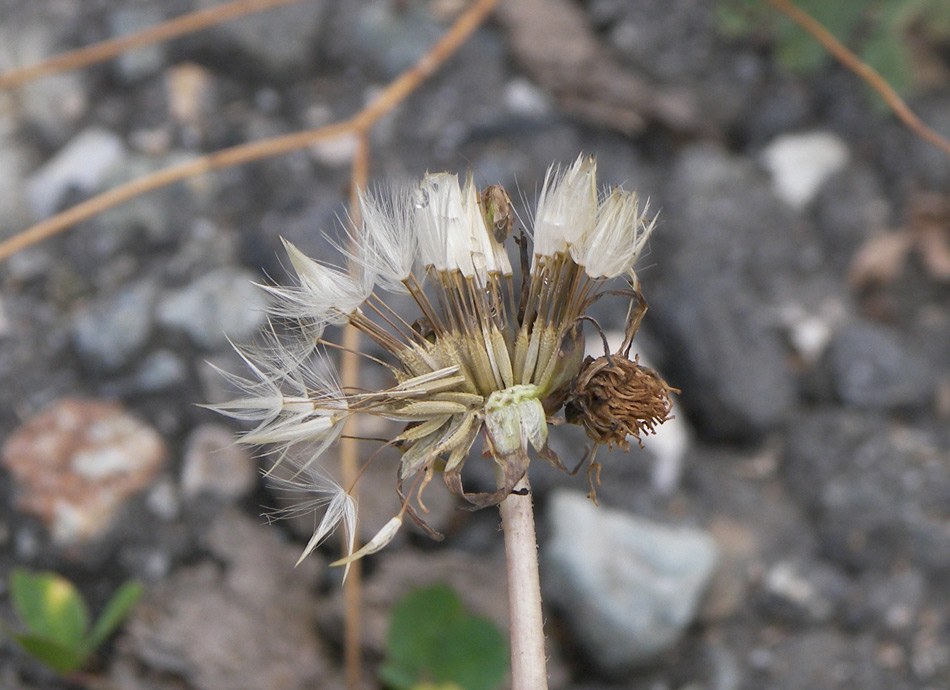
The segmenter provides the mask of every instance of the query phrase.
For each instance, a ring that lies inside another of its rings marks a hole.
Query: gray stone
[[[792,75],[778,74],[773,73],[769,79],[759,84],[755,98],[750,100],[749,107],[743,118],[743,127],[748,131],[750,140],[753,145],[765,142],[784,132],[800,129],[807,125],[811,113],[808,86]]]
[[[221,50],[223,45],[232,47],[232,60],[234,47],[258,67],[276,76],[288,77],[288,73],[305,68],[312,64],[326,9],[329,3],[323,2],[301,2],[225,22],[209,33],[218,40],[211,43],[213,49]],[[209,7],[219,4],[214,0],[202,0],[200,6]]]
[[[433,19],[430,6],[421,5],[403,6],[393,0],[384,0],[367,4],[342,3],[338,14],[333,21],[333,29],[327,34],[327,49],[335,59],[345,59],[348,63],[366,62],[389,77],[393,77],[413,65],[440,36],[441,28]]]
[[[857,251],[865,242],[888,226],[892,221],[892,209],[885,196],[881,181],[872,169],[858,165],[851,165],[829,179],[819,192],[815,201],[814,210],[820,238],[825,250],[826,257],[833,263],[836,270],[842,273],[848,269]]]
[[[17,112],[21,118],[39,129],[43,136],[56,145],[61,145],[72,135],[75,123],[86,113],[89,102],[87,79],[81,69],[43,76],[16,89]],[[0,26],[0,73],[36,63],[58,52],[61,47],[61,37],[56,35],[57,27],[68,22],[65,17],[46,12],[48,7],[40,8],[30,19],[18,21],[3,21]]]
[[[27,195],[33,214],[38,218],[45,218],[53,214],[68,191],[77,190],[83,193],[90,193],[99,189],[110,170],[121,162],[125,154],[125,148],[120,137],[100,127],[91,127],[82,131],[27,180]]]
[[[153,324],[153,307],[158,291],[156,284],[147,279],[127,287],[117,294],[100,300],[76,314],[73,323],[73,341],[79,355],[90,368],[109,372],[123,368],[142,350],[152,332]]]
[[[802,562],[783,560],[769,567],[763,579],[762,590],[765,606],[773,616],[796,624],[828,622],[845,605],[849,588],[845,576],[838,570],[822,562]]]
[[[788,489],[812,517],[822,553],[829,560],[854,570],[887,570],[897,559],[905,558],[937,577],[942,577],[950,566],[950,535],[947,531],[947,497],[950,493],[950,468],[944,460],[950,456],[950,438],[937,432],[891,425],[876,413],[824,409],[793,420],[792,428],[800,431],[789,436],[788,448],[782,465]]]
[[[910,343],[903,340],[898,333],[872,322],[856,321],[842,329],[832,340],[828,354],[828,364],[836,393],[844,403],[858,407],[873,409],[890,409],[904,407],[921,407],[927,404],[933,390],[933,378],[929,367],[913,350]]]
[[[713,4],[693,0],[647,0],[638,2],[601,3],[595,12],[609,21],[606,37],[623,61],[632,65],[636,71],[662,84],[674,84],[688,87],[702,106],[703,116],[711,122],[722,124],[732,121],[742,112],[742,106],[755,99],[757,87],[761,80],[762,66],[751,55],[730,49],[718,28]]]
[[[857,682],[853,675],[860,652],[857,643],[834,631],[816,630],[785,640],[775,648],[770,670],[770,683],[763,683],[763,687],[779,687],[785,690],[813,690],[818,687],[827,690],[843,690],[847,688],[868,688],[869,686]],[[883,686],[875,682],[873,689],[878,690]]]
[[[784,134],[771,141],[762,153],[763,162],[772,175],[774,188],[777,196],[794,208],[801,210],[810,205],[826,181],[847,164],[850,154],[845,142],[830,132],[815,131],[795,134]]]
[[[655,356],[671,384],[683,389],[682,400],[691,409],[702,431],[715,437],[742,440],[756,439],[785,420],[796,402],[796,387],[776,313],[779,305],[799,300],[822,283],[822,276],[814,270],[819,247],[809,228],[798,222],[790,209],[775,198],[766,175],[745,159],[733,156],[716,147],[700,145],[687,148],[676,161],[661,215],[662,228],[651,237],[651,258],[662,272],[657,278],[641,270],[644,291],[651,308],[644,325],[655,330],[660,346]]]
[[[217,190],[213,179],[203,179],[200,184],[170,186],[129,200],[104,212],[91,221],[96,231],[91,241],[97,256],[108,256],[120,250],[138,249],[143,239],[153,245],[168,245],[188,238],[183,231],[194,219],[195,205],[206,202]],[[131,153],[123,158],[121,164],[111,169],[104,181],[103,188],[113,188],[162,169],[191,162],[194,158],[193,154],[180,151],[173,151],[164,155],[146,155]]]
[[[661,287],[650,296],[652,324],[656,325],[666,351],[666,362],[662,367],[669,381],[683,391],[682,400],[693,410],[700,427],[705,433],[721,438],[746,439],[759,437],[786,419],[795,402],[796,390],[781,337],[754,297],[729,275],[697,277]]]
[[[165,391],[180,385],[187,379],[188,371],[186,363],[176,354],[169,350],[161,349],[149,353],[137,369],[132,381],[133,386],[139,391],[150,393]]]
[[[207,274],[185,288],[167,293],[160,301],[157,313],[159,322],[165,327],[187,334],[195,345],[208,350],[219,349],[228,346],[228,336],[234,342],[248,342],[265,320],[265,308],[267,304],[264,293],[252,284],[261,278],[243,268],[224,267]]]
[[[0,136],[0,238],[4,238],[27,225],[29,216],[25,199],[24,183],[32,158],[29,150],[14,139]]]
[[[127,82],[133,82],[156,73],[160,71],[166,59],[166,43],[154,43],[136,50],[124,52],[115,59],[115,65],[120,76]],[[114,37],[120,37],[137,32],[162,22],[165,17],[156,7],[130,5],[116,9],[109,15],[109,26]]]
[[[596,667],[607,674],[617,674],[647,663],[674,646],[696,614],[700,599],[716,565],[718,553],[715,541],[706,532],[693,528],[662,525],[638,518],[628,513],[595,506],[582,493],[558,492],[550,500],[547,513],[552,532],[551,540],[541,548],[545,558],[544,583],[546,600],[559,608]]]
[[[74,131],[76,126],[87,111],[89,103],[89,93],[87,81],[81,71],[72,71],[47,76],[23,87],[22,91],[24,95],[23,108],[25,118],[41,129],[46,136],[57,142],[65,143]]]
[[[169,673],[184,679],[186,686],[195,690],[302,690],[319,686],[332,687],[334,683],[326,654],[313,626],[317,603],[313,591],[320,569],[318,559],[309,559],[294,569],[297,548],[281,542],[279,531],[262,526],[236,511],[221,514],[211,528],[206,545],[216,560],[178,570],[172,577],[149,589],[147,596],[135,610],[117,646],[122,657],[135,659],[139,665],[140,687],[153,688]],[[128,665],[119,665],[115,673],[129,673]]]
[[[181,486],[184,497],[192,500],[202,497],[210,497],[226,500],[236,500],[247,494],[255,484],[257,477],[257,466],[245,447],[236,444],[235,436],[228,428],[214,424],[205,424],[196,428],[186,439],[181,478]]]
[[[685,148],[675,162],[665,195],[656,205],[662,205],[661,228],[651,237],[651,256],[663,270],[664,277],[671,272],[678,276],[707,276],[715,274],[732,274],[742,281],[742,287],[764,301],[786,287],[793,292],[802,282],[802,266],[810,255],[816,240],[790,209],[775,197],[767,173],[753,165],[747,158],[732,155],[718,146],[699,144]]]
[[[885,629],[895,632],[910,630],[918,624],[921,609],[933,594],[928,591],[928,583],[920,571],[910,566],[887,573],[868,573],[861,581],[861,590],[867,593],[866,605],[870,614],[876,618]]]
[[[550,95],[528,80],[522,77],[518,77],[507,82],[504,88],[503,99],[505,106],[511,113],[527,118],[543,118],[551,115],[554,108],[553,100]]]

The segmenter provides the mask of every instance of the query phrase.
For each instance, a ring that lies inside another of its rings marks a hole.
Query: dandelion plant
[[[546,684],[535,532],[527,472],[531,454],[565,471],[566,467],[548,444],[548,426],[564,422],[580,424],[594,443],[627,447],[629,435],[638,439],[670,416],[670,388],[653,372],[628,357],[646,306],[633,268],[655,225],[635,193],[618,189],[597,192],[595,159],[581,156],[568,167],[553,166],[547,173],[529,229],[517,231],[508,193],[496,185],[478,193],[470,175],[462,185],[452,173],[427,174],[419,184],[360,196],[362,227],[353,249],[342,248],[340,266],[316,260],[284,242],[297,281],[289,286],[263,286],[273,297],[272,316],[287,327],[268,326],[261,346],[240,352],[251,376],[225,375],[244,392],[244,397],[214,407],[220,412],[257,424],[242,436],[243,443],[269,446],[275,466],[294,464],[294,480],[314,492],[326,510],[301,559],[341,524],[350,547],[340,566],[385,547],[408,517],[439,538],[424,520],[423,492],[437,474],[450,492],[474,509],[500,505],[508,562],[514,690],[541,690]],[[394,486],[401,499],[400,511],[363,547],[353,550],[357,508],[348,488],[334,482],[320,464],[320,456],[340,437],[345,419],[360,413],[400,422],[402,430],[387,443],[402,452]],[[338,383],[323,335],[326,325],[350,323],[386,353],[386,359],[370,358],[391,373],[391,385],[381,390],[346,390]],[[586,310],[601,297],[621,298],[626,306],[625,338],[619,350],[596,358],[585,356],[585,328],[600,329]],[[466,462],[490,462],[498,482],[494,491],[472,492],[463,487],[462,471]],[[415,314],[398,313],[387,294],[408,295],[418,310]],[[517,245],[515,271],[506,245]]]

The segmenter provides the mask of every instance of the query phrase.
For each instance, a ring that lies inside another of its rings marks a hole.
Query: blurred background
[[[416,179],[426,171],[474,172],[477,183],[506,186],[526,222],[548,165],[594,154],[601,184],[637,189],[661,218],[638,271],[650,308],[634,347],[677,388],[676,417],[640,450],[604,452],[598,510],[585,498],[589,482],[533,463],[553,690],[938,689],[950,682],[950,159],[900,125],[871,90],[765,4],[720,0],[503,0],[496,12],[443,67],[371,130],[370,182]],[[14,690],[78,687],[154,690],[255,690],[341,687],[342,601],[334,542],[292,568],[315,523],[309,516],[268,525],[263,510],[284,504],[259,477],[257,460],[232,442],[236,428],[195,404],[222,399],[228,388],[208,363],[240,370],[227,339],[247,342],[263,322],[263,295],[251,282],[286,281],[280,236],[314,257],[333,258],[324,232],[336,232],[345,213],[355,143],[346,138],[189,180],[116,207],[0,264],[0,618],[17,628],[7,582],[13,567],[59,571],[73,582],[96,612],[128,577],[143,580],[147,592],[117,635],[90,662],[90,675],[65,680],[30,658],[5,635],[0,642],[0,686]],[[468,4],[462,0],[312,0],[249,17],[0,93],[0,240],[108,188],[202,153],[346,119],[421,57]],[[462,512],[438,485],[426,492],[433,525],[448,535],[441,544],[412,529],[365,563],[365,687],[374,688],[391,609],[414,586],[447,581],[470,609],[506,627],[504,556],[496,511]],[[950,136],[950,11],[942,0],[800,3],[894,84],[924,121]],[[0,72],[214,4],[192,0],[0,0]],[[361,523],[367,539],[395,512],[394,464],[375,463],[361,485]],[[584,433],[558,427],[551,442],[568,466],[585,451]],[[608,332],[621,329],[625,309],[604,299],[593,312]],[[364,386],[381,385],[387,372],[365,366]],[[393,435],[392,427],[368,425],[367,435]]]

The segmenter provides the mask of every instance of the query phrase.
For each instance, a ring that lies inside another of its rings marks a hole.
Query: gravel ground
[[[502,184],[531,205],[549,164],[596,154],[601,183],[637,188],[661,217],[639,273],[650,308],[636,346],[679,390],[675,419],[641,451],[603,453],[599,511],[588,510],[586,480],[534,465],[553,690],[934,690],[950,686],[950,163],[890,118],[855,78],[832,65],[806,78],[782,71],[762,37],[728,41],[718,33],[714,6],[696,0],[503,0],[502,7],[434,76],[372,129],[371,181],[413,179],[427,170],[473,171],[482,184]],[[0,616],[12,621],[6,577],[13,566],[58,570],[74,580],[96,609],[130,575],[147,582],[148,596],[81,685],[136,690],[254,690],[340,687],[341,599],[332,545],[292,568],[313,526],[307,518],[267,526],[259,514],[283,499],[258,480],[257,461],[230,443],[235,430],[194,403],[221,399],[226,385],[207,364],[237,368],[228,340],[245,341],[261,326],[263,298],[251,282],[286,279],[280,237],[316,257],[331,256],[328,240],[345,208],[353,146],[334,142],[209,175],[134,199],[0,264],[0,438],[4,439],[0,492]],[[0,94],[0,238],[135,176],[231,145],[326,124],[353,113],[432,44],[465,4],[458,0],[320,0],[269,12]],[[473,610],[506,625],[503,553],[495,511],[466,512],[432,488],[432,523],[449,535],[439,544],[414,531],[366,562],[366,654],[369,678],[382,653],[388,610],[403,593],[424,582],[450,581]],[[200,0],[52,2],[0,0],[0,71],[210,5]],[[0,642],[0,686],[16,690],[72,687]],[[396,510],[389,464],[363,479],[362,522],[369,535]],[[909,102],[935,128],[950,135],[950,79],[934,80]],[[581,457],[584,435],[557,428],[552,444],[563,458]],[[622,315],[604,304],[594,314],[609,333],[621,327]],[[367,388],[384,373],[366,368]]]

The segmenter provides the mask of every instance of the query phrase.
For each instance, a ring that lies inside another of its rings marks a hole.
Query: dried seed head
[[[672,405],[671,392],[680,392],[670,387],[654,370],[639,365],[637,356],[633,362],[619,353],[597,358],[587,357],[569,392],[565,407],[565,417],[567,422],[583,425],[589,438],[596,443],[629,448],[627,436],[634,436],[642,446],[641,435],[655,433],[655,427],[671,417]]]
[[[584,426],[595,443],[627,446],[626,436],[648,433],[670,416],[670,389],[656,374],[626,359],[646,307],[633,268],[654,227],[634,192],[616,190],[598,195],[595,159],[581,155],[573,164],[548,170],[533,220],[516,238],[522,274],[516,278],[505,245],[517,221],[507,192],[497,185],[478,193],[471,174],[462,183],[454,173],[427,174],[418,184],[360,197],[362,229],[348,248],[340,247],[344,263],[336,265],[308,257],[288,242],[286,246],[297,284],[265,287],[277,299],[273,311],[280,323],[258,351],[242,355],[253,376],[228,376],[245,397],[215,407],[219,412],[258,424],[244,436],[244,442],[272,445],[276,464],[296,458],[299,443],[310,445],[292,479],[313,491],[328,509],[305,553],[310,551],[339,523],[352,535],[356,506],[350,491],[325,480],[319,472],[318,458],[340,435],[346,418],[367,414],[406,425],[390,442],[402,452],[396,486],[403,507],[368,545],[339,562],[343,564],[381,547],[391,539],[406,515],[423,525],[421,491],[440,473],[449,491],[475,508],[498,504],[514,490],[529,466],[529,452],[560,469],[566,469],[548,442],[548,425],[564,421],[557,416],[565,402],[567,420]],[[322,347],[342,348],[322,338],[325,325],[348,322],[383,352],[381,357],[366,355],[392,373],[393,383],[381,389],[342,388]],[[585,312],[605,295],[630,297],[624,342],[618,355],[584,360],[585,324],[597,324]],[[469,493],[463,486],[461,472],[481,434],[499,484],[495,492]],[[414,314],[400,314],[388,293],[405,294],[418,307]],[[608,279],[627,276],[627,289],[606,289]]]

